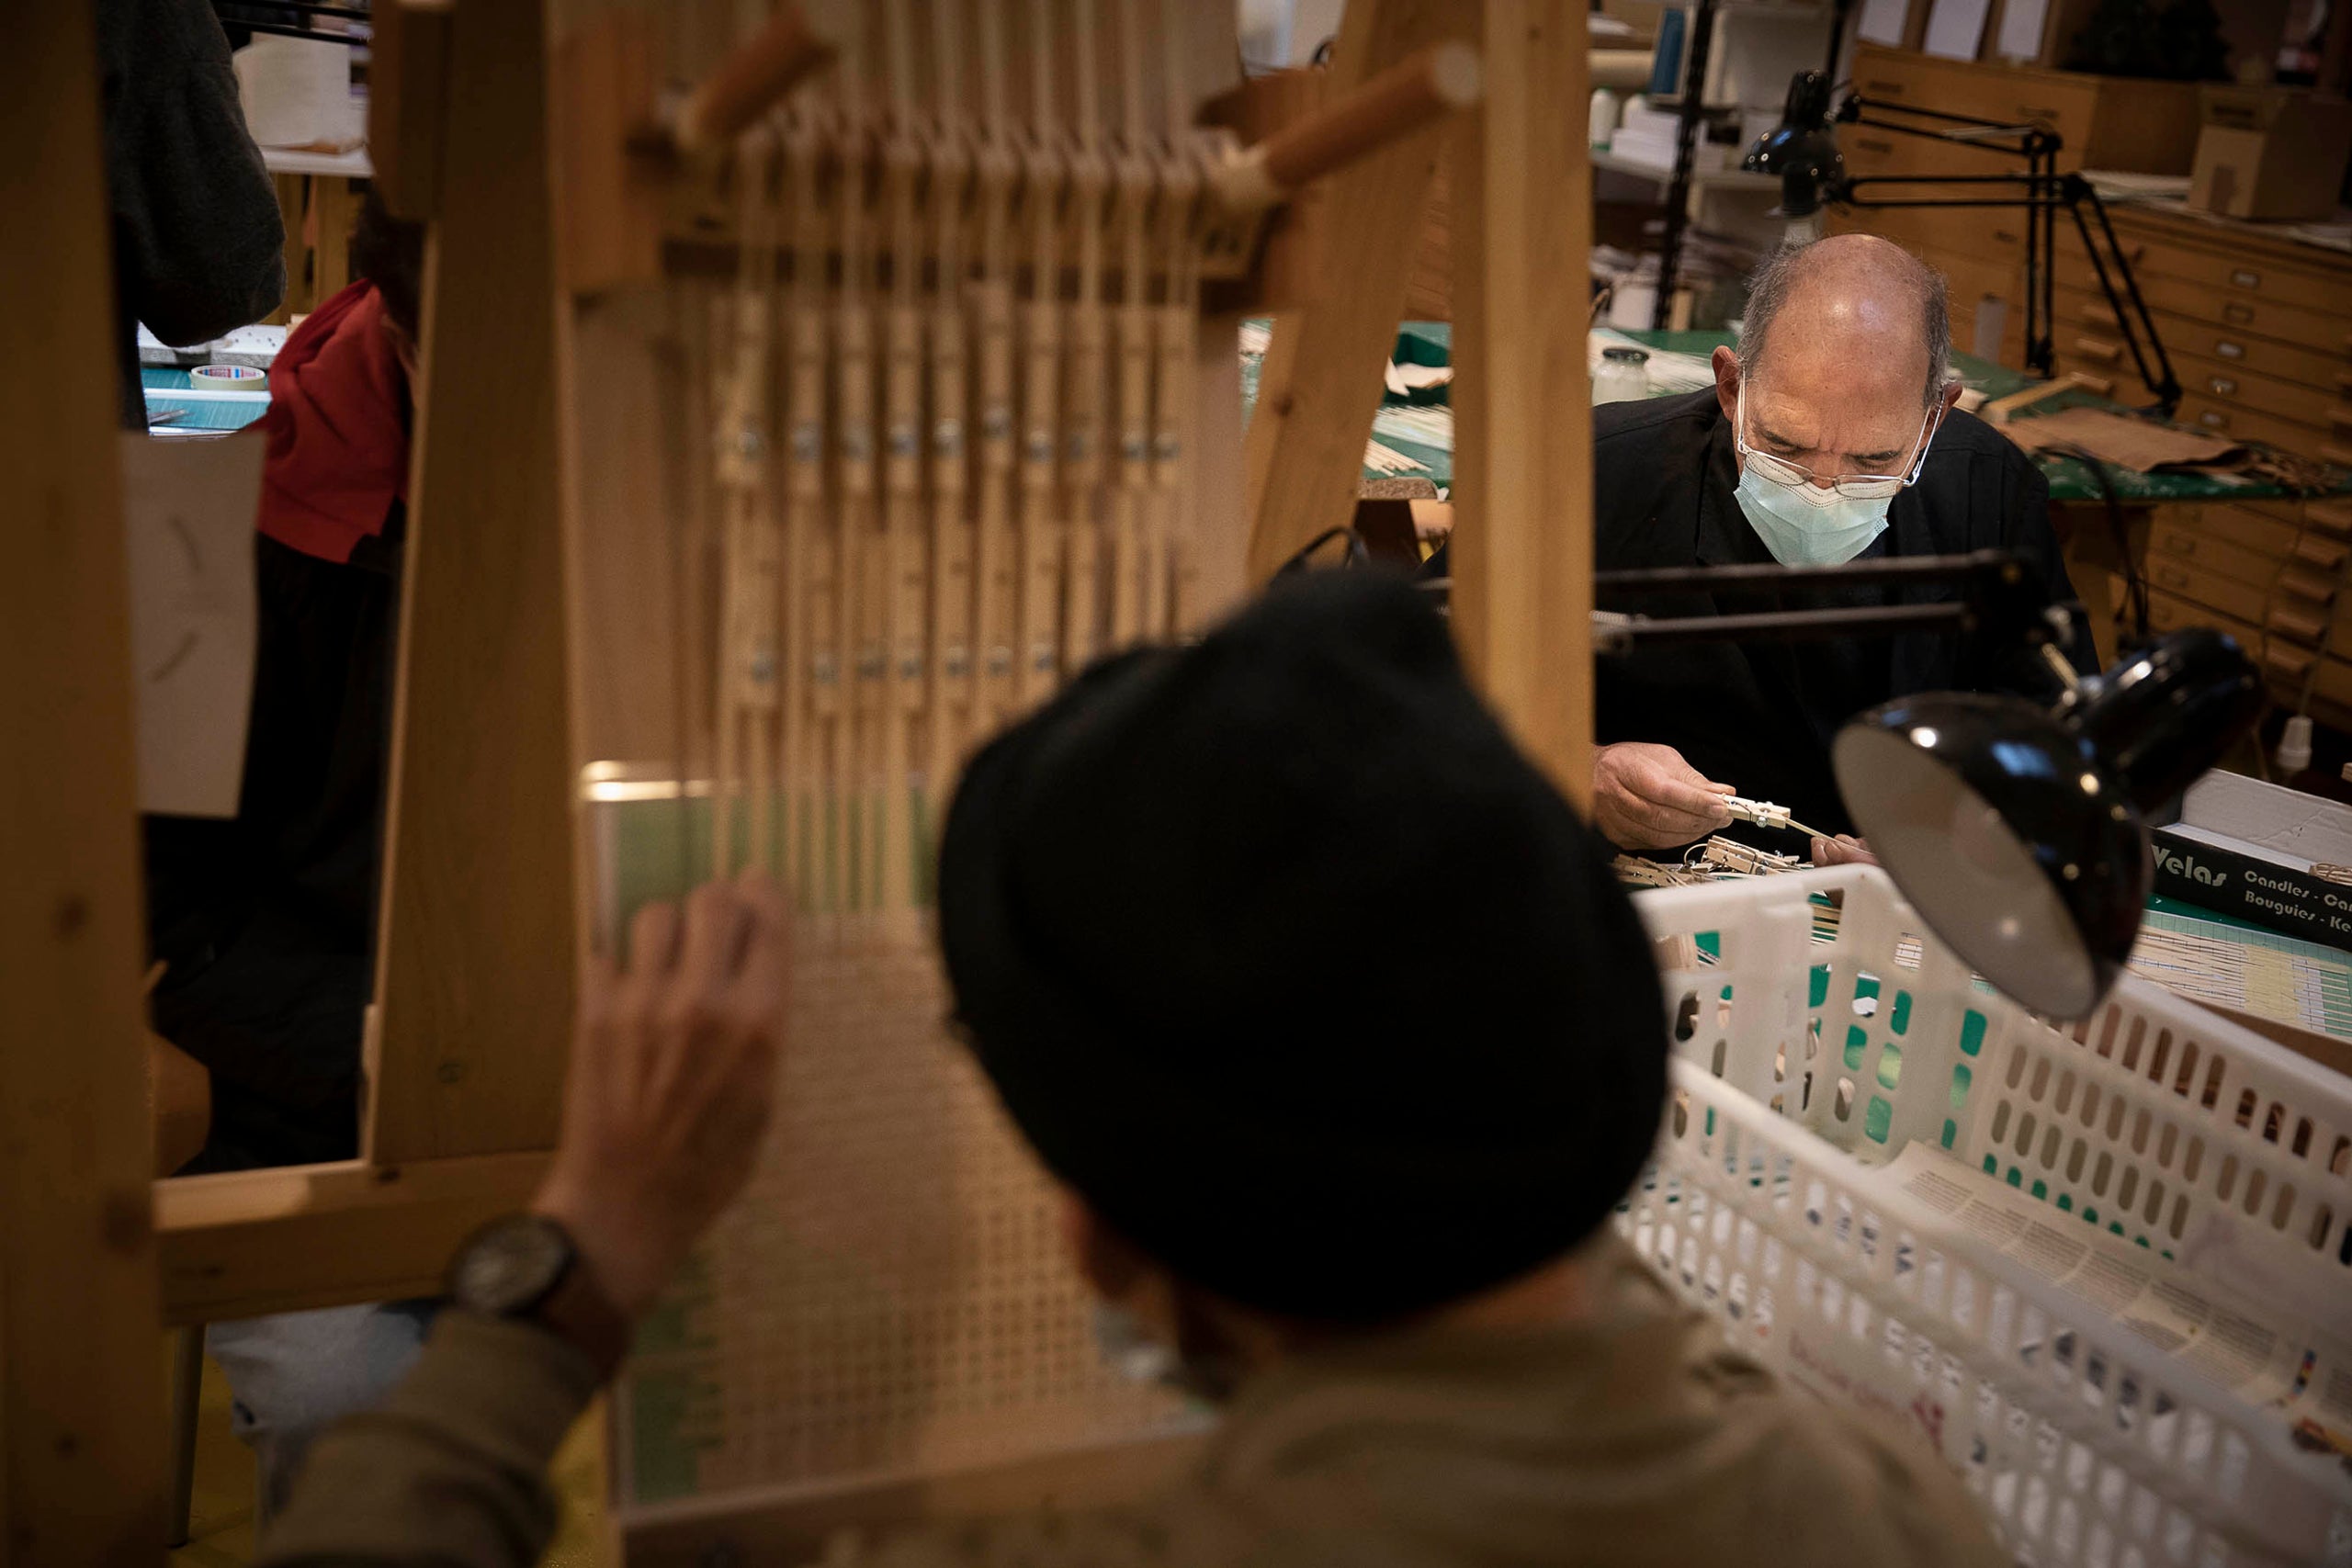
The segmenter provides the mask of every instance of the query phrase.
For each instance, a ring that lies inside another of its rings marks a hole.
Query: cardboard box
[[[2301,220],[2332,217],[2352,152],[2352,101],[2290,89],[2208,86],[2201,89],[2202,120],[2188,205],[2229,217],[2272,220]]]
[[[2183,796],[2179,821],[2154,830],[2155,893],[2335,950],[2352,948],[2352,887],[2310,874],[2313,863],[2352,866],[2352,807],[2217,770],[2198,780]],[[2352,1043],[2273,1016],[2191,998],[2201,1005],[2336,1072],[2352,1074]]]
[[[2241,775],[2212,771],[2184,793],[2177,822],[2154,829],[2154,892],[2289,935],[2352,951],[2352,886],[2312,874],[2314,863],[2352,866],[2352,807]]]

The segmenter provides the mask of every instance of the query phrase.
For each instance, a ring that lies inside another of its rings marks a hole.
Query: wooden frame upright
[[[556,479],[555,355],[543,6],[535,0],[400,0],[379,8],[378,159],[395,208],[431,223],[379,998],[365,1158],[345,1165],[161,1181],[149,1191],[140,1037],[130,711],[95,65],[85,9],[19,6],[0,30],[25,85],[0,116],[43,155],[18,180],[21,242],[0,249],[0,349],[49,375],[11,378],[0,441],[16,489],[16,567],[0,583],[0,645],[13,656],[0,714],[1,952],[9,994],[0,1055],[0,1568],[153,1561],[162,1539],[164,1430],[156,1337],[161,1325],[429,1292],[460,1235],[529,1194],[554,1134],[575,953],[572,776]],[[1468,663],[1527,746],[1580,799],[1589,757],[1589,491],[1582,308],[1590,174],[1562,104],[1581,103],[1587,44],[1580,8],[1562,0],[1354,0],[1334,68],[1340,85],[1363,80],[1432,39],[1474,28],[1486,54],[1486,107],[1336,175],[1325,204],[1346,260],[1324,297],[1280,323],[1246,463],[1210,464],[1199,494],[1250,525],[1251,579],[1347,508],[1409,258],[1391,230],[1442,158],[1452,160],[1458,328],[1455,624]]]

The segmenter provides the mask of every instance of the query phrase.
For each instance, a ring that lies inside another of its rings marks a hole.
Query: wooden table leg
[[[306,312],[310,307],[307,289],[308,247],[303,236],[305,175],[280,174],[273,175],[284,230],[284,256],[287,277],[286,294],[279,306],[266,318],[266,324],[285,325],[294,314]]]
[[[311,203],[316,227],[313,238],[312,303],[314,309],[351,282],[349,243],[360,200],[355,183],[347,178],[321,176],[313,179]]]
[[[2075,592],[2086,613],[2100,667],[2109,668],[2119,657],[2118,613],[2111,576],[2123,570],[2124,564],[2117,553],[2112,530],[2103,502],[2053,503],[2049,510]],[[2141,506],[2124,509],[2125,531],[2143,542],[2150,509]]]

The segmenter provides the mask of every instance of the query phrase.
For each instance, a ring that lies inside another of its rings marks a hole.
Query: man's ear
[[[1939,413],[1948,413],[1956,403],[1964,389],[1962,383],[1956,378],[1946,383],[1941,391]]]
[[[1718,345],[1713,352],[1712,365],[1716,379],[1716,389],[1720,407],[1726,421],[1736,420],[1739,377],[1739,367],[1736,354],[1728,346]]]

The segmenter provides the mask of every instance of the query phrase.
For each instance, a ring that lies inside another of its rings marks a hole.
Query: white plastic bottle
[[[1607,149],[1611,141],[1620,119],[1620,100],[1614,92],[1606,87],[1592,91],[1589,107],[1589,142],[1594,150]]]

